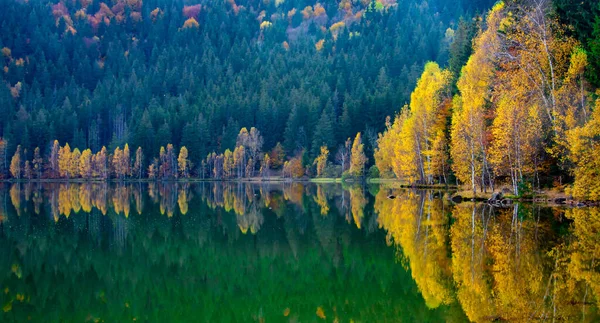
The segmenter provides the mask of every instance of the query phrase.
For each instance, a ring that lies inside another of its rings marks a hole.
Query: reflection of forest
[[[493,208],[482,204],[464,203],[452,207],[432,191],[393,191],[394,199],[387,199],[392,191],[382,189],[376,197],[375,207],[380,225],[387,231],[389,241],[398,247],[398,255],[407,265],[427,304],[431,308],[458,301],[470,320],[476,322],[495,320],[521,321],[540,320],[593,321],[597,319],[597,303],[600,298],[600,277],[595,258],[600,255],[600,210],[593,208],[566,210],[566,217],[574,220],[566,234],[560,235],[560,229],[568,227],[564,210],[518,205],[508,208]]]
[[[6,251],[0,259],[0,306],[0,321],[82,321],[173,321],[280,321],[286,317],[293,321],[314,321],[324,316],[328,321],[397,321],[400,314],[407,322],[457,320],[465,319],[460,311],[430,310],[426,307],[409,275],[399,266],[394,265],[392,250],[383,244],[385,234],[377,228],[375,216],[368,211],[366,189],[356,187],[352,193],[335,186],[320,187],[295,183],[280,185],[249,185],[234,183],[212,183],[180,185],[156,183],[146,185],[66,184],[37,186],[16,185],[0,191],[3,221],[0,227],[0,246]],[[350,224],[356,217],[361,219],[361,230]]]
[[[318,307],[328,319],[370,317],[394,320],[402,313],[407,313],[408,321],[432,321],[431,315],[441,315],[438,320],[461,321],[461,308],[471,321],[509,320],[514,321],[544,320],[595,321],[600,298],[600,273],[597,259],[600,255],[600,208],[556,209],[519,205],[508,208],[494,208],[474,203],[448,204],[441,192],[400,190],[376,187],[301,184],[303,183],[259,184],[217,182],[192,184],[154,182],[145,184],[69,183],[0,185],[0,244],[7,252],[0,260],[0,275],[5,293],[0,293],[0,301],[8,313],[18,306],[25,313],[35,307],[48,308],[49,304],[95,306],[95,313],[102,313],[103,306],[119,307],[119,313],[112,316],[113,320],[123,320],[123,304],[129,304],[131,313],[144,313],[149,318],[163,317],[147,309],[157,306],[173,306],[173,316],[184,312],[181,305],[189,301],[203,304],[195,315],[209,318],[219,314],[219,301],[235,299],[230,305],[240,307],[240,316],[232,314],[231,319],[270,317],[290,308],[290,316],[312,320]],[[65,300],[84,281],[86,299]],[[396,258],[382,247],[384,240],[395,246]],[[393,258],[397,259],[409,272],[392,265]],[[318,293],[314,290],[339,291],[333,294]],[[211,301],[200,295],[210,291]],[[357,310],[368,303],[369,310]],[[58,306],[54,315],[66,308]],[[262,286],[257,296],[256,283]]]

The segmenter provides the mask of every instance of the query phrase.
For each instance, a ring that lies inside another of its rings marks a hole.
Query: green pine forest
[[[39,1],[9,0],[0,2],[0,81],[0,177],[7,180],[58,179],[233,179],[254,177],[370,177],[395,178],[413,184],[459,184],[477,191],[492,191],[505,184],[515,192],[554,186],[566,190],[582,200],[600,200],[600,165],[592,156],[599,151],[600,113],[594,112],[600,84],[600,3],[576,0],[509,0],[497,3],[490,0],[389,0],[365,1],[225,0],[61,0]]]

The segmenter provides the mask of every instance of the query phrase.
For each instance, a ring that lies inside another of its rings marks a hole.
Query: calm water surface
[[[544,321],[597,322],[600,291],[600,208],[565,209],[526,205],[497,208],[469,203],[453,205],[446,201],[443,192],[399,190],[384,186],[344,187],[339,185],[206,183],[194,184],[0,184],[0,321],[5,322],[125,322],[129,321],[176,322],[385,322]]]

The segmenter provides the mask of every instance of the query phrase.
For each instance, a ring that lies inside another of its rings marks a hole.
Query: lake
[[[450,322],[506,320],[513,321],[531,320],[592,322],[599,321],[600,273],[600,208],[565,208],[518,204],[503,209],[469,202],[453,205],[443,191],[414,191],[375,185],[342,187],[338,184],[266,183],[200,183],[138,183],[130,184],[34,183],[0,184],[0,314],[1,322],[124,322],[128,321],[175,322]]]

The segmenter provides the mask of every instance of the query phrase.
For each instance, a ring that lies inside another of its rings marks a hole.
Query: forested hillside
[[[191,159],[196,165],[211,152],[221,153],[236,146],[236,139],[241,127],[257,127],[264,135],[264,151],[270,150],[280,141],[289,156],[304,149],[314,158],[322,145],[334,148],[358,132],[364,132],[370,152],[387,114],[391,115],[406,102],[425,61],[447,62],[451,43],[462,36],[462,47],[468,42],[466,33],[456,34],[457,29],[473,29],[469,18],[489,7],[491,0],[457,2],[445,0],[376,1],[252,1],[104,0],[19,1],[7,0],[0,3],[2,63],[0,94],[0,130],[5,146],[1,173],[7,175],[10,158],[20,144],[24,160],[33,158],[34,147],[40,147],[42,156],[49,156],[54,140],[80,150],[90,148],[95,154],[105,145],[110,152],[126,143],[133,147],[142,147],[149,157],[158,156],[161,145],[187,146]],[[458,56],[464,55],[464,48],[457,48]]]
[[[600,119],[598,81],[598,59],[600,52],[600,3],[577,6],[579,1],[561,1],[532,0],[498,2],[489,12],[473,42],[473,52],[464,66],[456,83],[452,82],[451,71],[442,69],[435,63],[428,63],[411,97],[411,102],[387,126],[374,155],[380,172],[412,183],[429,184],[448,182],[449,174],[454,175],[458,183],[467,184],[473,193],[497,190],[499,186],[508,185],[516,196],[545,187],[566,188],[576,199],[596,201],[600,200]],[[574,178],[574,186],[564,186]]]
[[[568,191],[581,200],[600,200],[598,153],[600,65],[600,3],[571,0],[509,0],[505,2],[432,0],[428,1],[250,1],[246,2],[222,1],[112,0],[114,1],[4,1],[0,4],[2,72],[0,91],[0,175],[5,178],[170,179],[185,177],[224,179],[277,175],[296,178],[308,176],[326,177],[353,176],[390,177],[412,184],[467,184],[474,194],[509,187],[516,196],[547,187]]]

